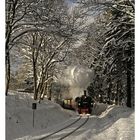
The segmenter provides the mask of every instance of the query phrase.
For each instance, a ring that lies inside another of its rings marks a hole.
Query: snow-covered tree
[[[104,82],[97,88],[103,88],[103,91],[107,93],[108,98],[115,98],[118,103],[121,98],[127,98],[127,106],[130,107],[131,105],[131,97],[134,93],[134,7],[134,1],[132,0],[122,0],[112,1],[114,0],[106,1],[99,0],[93,1],[89,0],[85,1],[81,1],[79,0],[78,3],[80,3],[83,8],[88,8],[89,11],[88,14],[93,15],[97,17],[99,15],[100,26],[103,30],[97,30],[95,31],[99,33],[99,37],[103,40],[99,47],[103,48],[98,50],[101,52],[96,51],[98,47],[94,45],[94,56],[98,57],[94,60],[92,65],[95,69],[97,68],[97,73],[98,77],[96,80],[101,78]],[[91,40],[93,40],[97,37],[93,37],[92,38],[90,34],[89,38],[91,37]],[[94,42],[89,40],[88,38],[89,44],[89,46],[92,46],[90,42]],[[98,38],[97,40],[99,43],[101,39]],[[97,24],[98,23],[96,19],[96,26]],[[98,65],[99,67],[95,67]]]
[[[42,7],[32,4],[32,12],[29,14],[32,14],[32,18],[30,19],[27,14],[26,16],[27,16],[21,24],[24,25],[25,23],[27,28],[28,26],[28,32],[25,33],[21,36],[16,39],[15,38],[15,43],[18,49],[21,53],[21,55],[20,56],[23,62],[27,62],[23,64],[26,68],[28,64],[28,72],[30,73],[26,74],[31,76],[31,72],[34,79],[34,92],[35,94],[34,99],[37,99],[37,97],[45,94],[47,85],[50,80],[49,79],[53,78],[52,75],[56,75],[54,71],[56,67],[56,63],[59,63],[64,61],[71,45],[76,39],[76,35],[78,34],[75,26],[77,26],[76,20],[72,17],[70,15],[66,6],[63,2],[64,1],[55,1],[49,3],[45,1],[43,1],[39,4],[43,6]],[[47,11],[49,5],[47,4],[51,4],[49,11]],[[33,20],[35,22],[31,22],[31,19]],[[34,12],[33,8],[34,9],[37,8]],[[36,26],[35,25],[34,27],[35,23],[37,23]],[[31,29],[36,29],[37,30],[33,30]]]
[[[28,12],[28,9],[32,2],[30,2],[19,0],[6,0],[6,33],[5,37],[6,39],[5,43],[6,60],[6,89],[5,94],[7,95],[9,87],[10,77],[10,73],[11,69],[10,64],[10,51],[11,49],[14,45],[13,41],[16,36],[20,36],[17,33],[21,31],[21,26],[17,26],[17,24],[23,20],[25,16]]]
[[[107,32],[105,33],[106,39],[106,43],[104,46],[104,56],[105,54],[108,61],[107,65],[108,69],[108,72],[116,82],[119,86],[120,90],[124,88],[120,87],[122,85],[127,84],[125,85],[127,97],[127,106],[131,108],[131,96],[135,93],[131,93],[134,92],[134,66],[134,1],[126,0],[119,0],[110,4],[110,14],[111,12],[110,22],[107,26]],[[123,93],[119,93],[121,97],[121,95]]]

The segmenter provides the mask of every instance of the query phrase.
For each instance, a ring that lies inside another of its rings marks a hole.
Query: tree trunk
[[[9,19],[6,19],[6,39],[5,46],[6,50],[5,48],[6,54],[6,61],[5,63],[6,67],[5,65],[6,69],[6,86],[5,93],[6,97],[8,95],[8,91],[10,82],[10,70],[11,72],[10,63],[10,56],[9,43],[12,30],[12,24],[14,20],[15,16],[15,12],[16,6],[18,1],[17,0],[15,1],[11,1],[11,3],[9,2],[10,4],[8,8],[8,11],[6,11],[6,16],[8,13],[8,17],[7,18]],[[6,3],[8,2],[7,0]],[[12,10],[12,15],[11,13]],[[11,21],[10,19],[11,17]]]
[[[52,100],[52,84],[50,84],[49,91],[50,100]]]
[[[9,44],[10,35],[10,31],[7,36],[5,47],[6,48],[5,52],[6,50],[6,55],[5,53],[6,57],[5,55],[6,59],[5,63],[6,73],[6,84],[5,95],[7,96],[8,95],[8,91],[10,82],[10,57],[9,46],[8,42]]]
[[[107,96],[108,98],[108,104],[110,104],[111,100],[111,95],[112,83],[110,76],[109,77],[109,84]]]
[[[121,92],[120,89],[120,81],[121,80],[117,81],[117,90],[116,101],[116,105],[119,105],[120,103],[120,96]]]
[[[127,70],[127,107],[131,107],[131,73],[130,70]],[[130,66],[127,66],[130,67]],[[129,64],[128,64],[129,65]]]
[[[8,96],[8,93],[10,81],[10,60],[9,51],[7,51],[6,56],[6,63],[5,61],[6,65],[5,63],[6,67],[6,84],[5,95]]]
[[[130,72],[131,68],[131,48],[128,52],[128,56],[130,59],[127,63],[127,104],[126,102],[127,106],[127,107],[131,107],[131,70]]]

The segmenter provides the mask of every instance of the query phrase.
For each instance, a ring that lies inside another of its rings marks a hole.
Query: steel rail
[[[81,115],[78,119],[68,125],[67,125],[64,127],[54,132],[53,132],[50,134],[39,139],[37,140],[43,140],[61,131],[71,126],[77,122],[81,119]]]
[[[57,140],[63,140],[64,139],[73,133],[86,124],[89,119],[89,115],[86,120],[80,125],[72,131],[71,132],[64,136]]]

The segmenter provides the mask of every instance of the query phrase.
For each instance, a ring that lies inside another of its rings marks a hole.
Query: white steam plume
[[[68,86],[69,88],[69,97],[76,98],[74,97],[81,96],[83,94],[83,90],[85,90],[92,80],[94,75],[93,71],[86,67],[80,66],[69,66],[64,72],[63,78],[61,78],[61,84]],[[64,94],[68,94],[68,93],[65,92]]]

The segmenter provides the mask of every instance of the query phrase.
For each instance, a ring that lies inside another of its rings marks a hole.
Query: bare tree
[[[39,0],[33,1],[11,0],[7,0],[6,3],[6,40],[5,44],[6,50],[6,89],[5,93],[7,96],[8,92],[10,79],[10,73],[11,69],[10,62],[10,51],[13,47],[18,45],[18,42],[20,42],[23,36],[28,34],[29,33],[38,32],[38,31],[50,33],[60,34],[62,33],[59,27],[61,24],[60,16],[58,19],[56,14],[60,15],[59,14],[59,10],[61,12],[63,11],[63,7],[61,10],[61,4],[63,3],[62,1],[60,2],[56,0],[52,1],[46,1],[48,2],[42,1],[37,1]],[[63,36],[69,36],[64,33]],[[48,10],[44,10],[44,8],[46,9]],[[60,3],[59,4],[59,5],[56,4]],[[56,9],[58,10],[53,10]]]
[[[14,45],[14,40],[21,35],[23,34],[18,34],[22,29],[23,27],[18,24],[21,22],[22,22],[25,16],[28,12],[28,9],[32,2],[30,2],[19,0],[6,0],[6,34],[5,38],[6,37],[5,47],[6,49],[5,48],[6,55],[5,53],[6,59],[6,63],[5,61],[6,69],[6,89],[5,94],[8,95],[8,92],[10,80],[10,73],[11,69],[10,64],[10,51]]]

